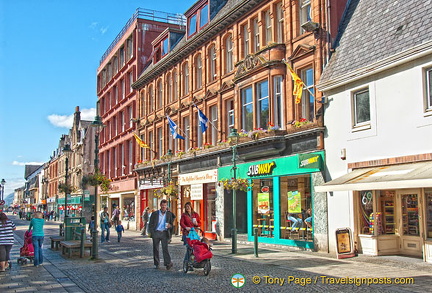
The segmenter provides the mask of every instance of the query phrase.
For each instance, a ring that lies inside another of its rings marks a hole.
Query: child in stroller
[[[20,249],[20,258],[17,259],[17,263],[20,264],[27,264],[27,261],[30,260],[30,262],[33,262],[34,256],[34,248],[32,242],[32,231],[26,231],[24,235],[24,243],[22,247]]]
[[[183,272],[186,273],[193,270],[193,268],[204,268],[204,275],[208,275],[211,270],[211,264],[210,260],[213,255],[211,251],[210,243],[208,239],[204,237],[200,240],[199,237],[194,228],[192,228],[186,238],[187,246],[187,250],[185,259],[183,265]]]

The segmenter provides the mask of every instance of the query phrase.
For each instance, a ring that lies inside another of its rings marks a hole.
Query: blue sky
[[[61,134],[67,134],[72,124],[72,116],[76,106],[80,107],[83,120],[93,120],[97,97],[96,92],[96,71],[101,57],[111,43],[138,7],[145,9],[174,13],[185,13],[197,0],[166,0],[162,1],[106,0],[0,0],[0,179],[6,179],[5,196],[24,184],[24,165],[29,164],[41,164],[48,161],[51,154],[57,147]]]

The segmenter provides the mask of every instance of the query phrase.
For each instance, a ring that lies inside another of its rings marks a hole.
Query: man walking
[[[120,211],[118,206],[115,206],[113,211],[112,214],[112,219],[111,219],[113,223],[115,228],[117,227],[120,217]]]
[[[153,242],[153,250],[154,264],[156,269],[158,269],[160,264],[159,251],[159,243],[161,243],[164,262],[167,270],[171,269],[173,265],[168,249],[168,242],[171,237],[175,215],[171,212],[167,210],[168,204],[167,200],[163,199],[160,204],[160,210],[156,211],[151,214],[149,225],[149,229]]]

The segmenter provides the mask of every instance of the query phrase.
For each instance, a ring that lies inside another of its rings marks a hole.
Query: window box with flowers
[[[229,179],[221,179],[219,182],[219,186],[223,186],[225,190],[234,190],[247,191],[251,188],[253,187],[253,183],[251,181],[250,183],[248,179],[236,179],[233,178]]]

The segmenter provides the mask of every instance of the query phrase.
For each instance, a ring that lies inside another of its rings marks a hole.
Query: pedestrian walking
[[[141,236],[142,235],[146,236],[147,235],[146,230],[147,232],[147,224],[149,220],[149,217],[150,211],[149,207],[146,207],[143,213],[142,218],[143,224],[143,228],[141,232]]]
[[[110,242],[109,238],[110,234],[110,229],[111,225],[109,216],[108,209],[109,208],[105,207],[99,212],[101,231],[101,243],[105,242]]]
[[[186,246],[186,252],[184,260],[189,260],[190,256],[190,249],[188,249],[187,244],[186,236],[188,235],[191,228],[196,228],[200,227],[201,223],[200,217],[199,214],[194,211],[190,202],[186,202],[184,206],[184,212],[181,217],[180,224],[180,225],[182,229],[182,240]]]
[[[15,224],[9,219],[5,213],[0,213],[0,272],[4,272],[9,266],[10,252],[14,243],[14,236],[13,232],[16,228]]]
[[[122,221],[120,220],[119,219],[118,224],[115,228],[117,232],[118,243],[119,241],[120,243],[120,241],[122,237],[122,233],[124,233],[124,228],[122,224]]]
[[[160,210],[153,212],[150,218],[149,226],[150,234],[152,238],[153,242],[153,255],[155,268],[158,269],[160,264],[159,249],[159,243],[161,243],[164,262],[167,270],[171,269],[173,265],[168,249],[168,242],[171,237],[175,215],[171,212],[167,210],[168,204],[167,200],[163,199],[160,204]]]
[[[118,206],[116,206],[113,211],[112,213],[112,217],[111,220],[113,223],[115,228],[116,228],[119,222],[120,218],[120,210]]]
[[[39,266],[43,264],[43,254],[42,250],[44,238],[44,228],[45,220],[44,220],[42,212],[39,211],[34,213],[33,218],[34,219],[31,219],[28,231],[29,231],[33,230],[32,237],[32,241],[34,248],[34,266],[38,267]]]

